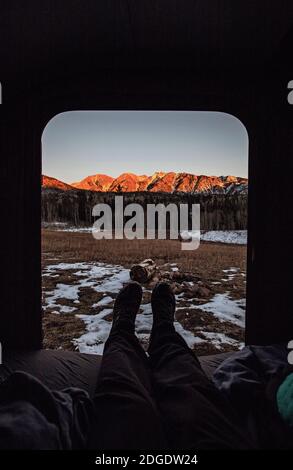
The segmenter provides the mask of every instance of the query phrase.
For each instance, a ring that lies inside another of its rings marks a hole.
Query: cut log
[[[151,280],[154,275],[156,271],[156,265],[152,259],[147,259],[138,264],[133,265],[130,270],[130,276],[131,280],[136,281],[143,284]]]

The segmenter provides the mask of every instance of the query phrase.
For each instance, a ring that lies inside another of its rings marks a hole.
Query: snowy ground
[[[241,230],[237,231],[209,231],[201,233],[201,240],[205,241],[222,243],[246,245],[247,243],[247,231],[245,230]]]
[[[229,231],[227,230],[225,231],[201,231],[200,239],[203,241],[207,241],[211,242],[220,243],[247,245],[247,230],[233,230]],[[51,226],[56,230],[67,232],[83,232],[88,233],[92,232],[92,227],[67,227],[66,224],[57,223]],[[182,232],[182,234],[186,233],[190,234],[193,232]]]
[[[56,262],[48,257],[49,264],[43,269],[43,274],[45,287],[43,291],[43,307],[45,312],[61,315],[71,314],[75,315],[84,322],[85,332],[81,336],[72,338],[73,343],[80,352],[88,353],[101,354],[111,327],[111,316],[113,304],[115,297],[124,284],[129,281],[129,270],[121,266],[102,263],[87,263],[83,262],[73,263]],[[208,343],[212,343],[217,351],[229,346],[236,348],[242,347],[242,342],[229,335],[225,331],[233,331],[233,328],[243,329],[244,325],[245,299],[233,299],[228,292],[214,294],[207,302],[196,303],[193,299],[184,298],[184,293],[177,295],[178,314],[184,314],[186,319],[200,314],[205,315],[206,325],[194,328],[185,327],[189,322],[176,321],[176,328],[191,348]],[[147,344],[152,324],[152,319],[150,299],[151,290],[144,287],[144,296],[142,305],[136,321],[136,332],[142,343]],[[223,271],[223,279],[219,282],[211,282],[216,286],[233,280],[235,276],[246,276],[238,268],[232,267]],[[179,268],[174,264],[170,264],[170,271],[177,272]],[[85,311],[80,309],[85,296],[87,302]],[[210,326],[216,324],[216,329]],[[87,295],[83,295],[85,291]]]

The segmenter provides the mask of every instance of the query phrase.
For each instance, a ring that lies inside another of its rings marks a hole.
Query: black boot
[[[175,297],[171,289],[170,285],[164,282],[161,282],[156,285],[152,293],[151,301],[153,316],[153,328],[159,325],[164,324],[173,325],[175,314],[175,303],[176,305]]]
[[[117,330],[122,329],[132,332],[134,332],[135,326],[135,321],[136,315],[139,309],[142,297],[142,289],[140,285],[136,282],[131,282],[122,289],[119,293],[115,301],[113,312],[112,328],[112,332]]]

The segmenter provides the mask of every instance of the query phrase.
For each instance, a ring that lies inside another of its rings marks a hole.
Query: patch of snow
[[[208,302],[197,307],[204,311],[212,314],[216,317],[221,321],[227,321],[237,325],[244,328],[245,326],[245,309],[246,299],[234,300],[229,297],[229,293],[225,293],[223,294],[217,294]]]
[[[113,300],[113,298],[108,296],[103,297],[100,301],[97,301],[99,302],[93,304],[92,307],[94,308],[106,305],[112,302]]]
[[[60,262],[62,263],[48,265],[45,269],[46,272],[52,273],[53,271],[66,270],[76,270],[84,268],[86,268],[87,264],[83,262],[72,263],[68,263]]]
[[[103,263],[92,263],[78,262],[76,263],[60,263],[47,266],[44,270],[44,275],[54,278],[61,272],[70,270],[76,278],[76,283],[72,284],[66,284],[58,283],[53,291],[44,291],[45,301],[44,309],[58,307],[61,313],[73,312],[74,307],[63,308],[64,306],[58,304],[58,299],[67,299],[75,303],[79,302],[78,296],[80,288],[91,287],[98,292],[109,292],[116,293],[122,288],[124,283],[129,281],[129,270],[117,265],[111,265]],[[100,301],[99,306],[110,302],[113,299],[109,297],[107,300],[103,299]]]
[[[46,293],[44,309],[50,308],[54,308],[58,307],[61,314],[62,313],[70,313],[77,309],[76,308],[58,304],[58,299],[66,299],[72,301],[78,300],[78,295],[79,287],[75,285],[61,284],[60,282],[53,291],[48,294]]]
[[[152,315],[152,312],[151,303],[147,303],[145,304],[141,304],[140,309],[142,310],[142,314],[145,315]]]
[[[59,313],[71,313],[75,311],[76,309],[76,307],[72,307],[64,305],[58,305],[59,311]]]
[[[241,269],[236,267],[232,267],[230,268],[221,270],[225,273],[236,273]]]
[[[93,264],[87,264],[85,263],[83,267],[78,271],[74,273],[75,276],[82,277],[86,277],[89,279],[100,279],[106,276],[108,276],[118,272],[122,269],[118,266],[113,266],[101,263]]]
[[[66,228],[58,229],[58,231],[67,232],[80,232],[91,233],[93,230],[93,227],[64,227]],[[98,231],[96,230],[95,230],[94,231]]]
[[[208,231],[201,234],[201,240],[212,242],[232,244],[236,244],[245,245],[247,244],[247,230],[240,230],[236,231]]]
[[[192,348],[197,344],[202,343],[204,340],[196,336],[191,332],[187,330],[184,329],[182,325],[178,322],[176,321],[174,324],[176,330],[184,339],[189,347]]]
[[[123,284],[128,282],[130,281],[129,270],[122,268],[119,272],[115,272],[112,276],[96,286],[93,288],[98,292],[105,292],[118,293],[123,286]]]
[[[244,343],[238,341],[231,338],[223,333],[219,333],[202,331],[202,333],[208,341],[209,340],[216,348],[221,350],[223,345],[227,345],[231,346],[236,347],[241,350],[244,346]]]
[[[106,341],[109,335],[111,328],[111,323],[103,318],[112,312],[112,309],[103,309],[99,314],[95,315],[76,315],[85,322],[87,332],[80,337],[73,340],[73,344],[79,348],[79,352],[83,353],[98,354],[102,354],[104,347]]]

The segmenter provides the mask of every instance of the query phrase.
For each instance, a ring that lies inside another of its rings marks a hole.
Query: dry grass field
[[[102,300],[105,294],[109,297],[107,308],[111,308],[117,291],[100,292],[92,281],[81,285],[78,275],[86,276],[86,270],[80,275],[78,262],[92,266],[96,264],[119,265],[126,272],[132,264],[137,263],[147,258],[152,258],[159,268],[158,278],[165,279],[171,282],[178,297],[177,302],[178,308],[177,319],[186,331],[195,335],[200,341],[193,347],[201,354],[237,349],[243,340],[244,332],[243,327],[224,318],[215,316],[202,306],[219,296],[228,296],[231,301],[242,301],[245,297],[246,246],[227,244],[202,242],[198,250],[192,251],[182,251],[180,240],[95,240],[90,233],[80,232],[66,232],[50,230],[42,230],[43,271],[44,339],[47,348],[77,349],[76,343],[72,340],[81,336],[86,330],[86,323],[77,315],[99,315],[104,309]],[[58,302],[47,302],[59,286],[76,288],[77,296],[58,294]],[[145,290],[143,303],[148,306],[150,298],[150,290],[153,285],[147,285]],[[59,263],[69,263],[60,269]],[[106,320],[111,320],[111,314],[107,314]],[[217,342],[207,340],[215,337]],[[222,339],[223,335],[231,340]],[[195,293],[194,283],[198,287]],[[109,279],[106,274],[104,279]]]
[[[42,235],[42,253],[49,253],[73,262],[86,261],[120,264],[127,267],[144,259],[151,258],[159,265],[166,263],[176,263],[181,270],[191,272],[206,280],[216,280],[223,277],[221,271],[232,266],[238,267],[243,271],[246,267],[246,246],[240,245],[223,244],[202,242],[198,250],[182,251],[180,241],[174,240],[95,240],[90,233],[68,232],[43,230]],[[45,256],[42,262],[46,263]]]

